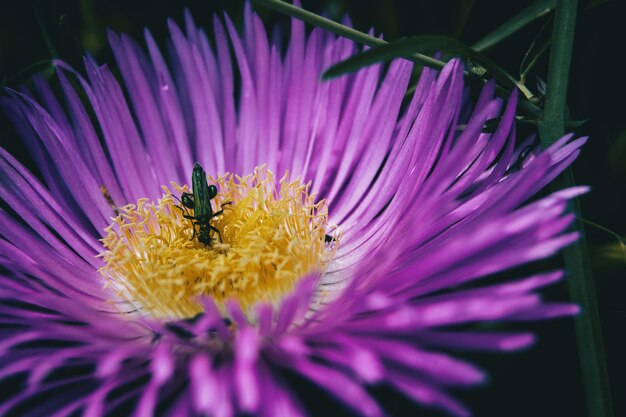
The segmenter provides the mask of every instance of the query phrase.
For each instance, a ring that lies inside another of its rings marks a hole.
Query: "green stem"
[[[569,287],[571,299],[581,307],[583,313],[574,320],[581,369],[588,410],[588,415],[596,417],[612,417],[611,397],[594,281],[591,272],[588,249],[585,240],[584,226],[579,220],[573,225],[580,234],[580,239],[563,251],[565,267],[569,275]],[[567,85],[569,76],[577,8],[577,0],[557,0],[553,36],[550,56],[546,96],[543,118],[539,125],[539,131],[542,143],[546,148],[565,133]],[[575,185],[572,169],[568,168],[566,172],[554,182],[554,187],[559,189]],[[571,207],[577,217],[582,218],[578,201],[573,201]]]
[[[498,43],[515,33],[528,24],[538,18],[550,12],[555,6],[556,0],[538,0],[532,4],[515,16],[500,26],[484,38],[472,45],[472,48],[478,51],[483,51]]]
[[[361,44],[374,47],[387,44],[388,42],[364,33],[313,13],[280,0],[252,0],[256,3],[311,24],[311,25],[325,29],[331,32]],[[405,57],[418,64],[428,67],[440,70],[444,67],[446,63],[422,54],[414,53]],[[538,118],[541,114],[541,109],[529,101],[525,100],[519,100],[518,105],[520,111],[534,119]],[[496,92],[500,97],[508,97],[511,92],[497,85]]]
[[[567,90],[571,59],[576,12],[577,0],[558,0],[555,14],[554,29],[550,56],[546,95],[545,100],[543,121],[540,125],[540,133],[545,146],[550,145],[565,133],[565,118]]]
[[[34,10],[35,16],[45,42],[49,53],[52,59],[57,58],[58,54],[50,36],[48,32],[45,24],[39,12],[38,8],[35,5],[33,9]]]
[[[313,25],[327,30],[338,35],[354,41],[358,43],[370,46],[375,46],[387,44],[388,42],[356,30],[305,10],[280,0],[253,0],[255,2]],[[415,53],[406,58],[416,63],[435,69],[442,69],[446,63],[422,54]]]

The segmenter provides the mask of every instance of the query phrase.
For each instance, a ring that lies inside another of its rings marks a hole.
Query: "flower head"
[[[261,167],[254,174],[238,179],[231,174],[212,181],[223,193],[216,198],[215,205],[227,207],[212,214],[218,219],[205,223],[195,220],[197,213],[179,205],[169,189],[165,188],[165,195],[156,205],[145,199],[140,199],[137,205],[124,206],[102,240],[106,250],[102,255],[106,264],[101,271],[128,301],[156,316],[168,319],[191,317],[203,311],[197,299],[205,295],[221,305],[229,298],[236,299],[246,311],[259,302],[273,302],[292,290],[299,278],[313,272],[323,273],[334,252],[333,248],[326,244],[326,226],[328,215],[324,201],[315,202],[300,181],[289,182],[286,176],[280,181],[280,192],[276,188],[272,173]],[[215,236],[209,244],[202,242],[197,229],[202,227]],[[176,187],[179,194],[189,193],[188,187]]]
[[[567,201],[586,189],[567,189],[530,202],[526,202],[575,159],[584,140],[566,137],[544,151],[529,141],[516,147],[514,123],[516,94],[506,102],[494,96],[495,84],[487,83],[473,107],[464,100],[463,65],[454,59],[440,73],[426,68],[409,103],[402,105],[413,65],[396,59],[386,70],[378,64],[329,82],[320,82],[321,71],[358,50],[353,43],[315,28],[308,36],[302,23],[293,20],[288,50],[268,40],[262,22],[247,8],[244,35],[239,35],[229,19],[215,19],[213,45],[187,14],[185,33],[170,21],[171,55],[167,61],[147,31],[147,51],[127,36],[110,33],[110,40],[123,80],[119,82],[108,67],[85,58],[86,79],[62,62],[56,62],[60,95],[38,78],[35,91],[11,92],[3,99],[40,170],[42,182],[5,151],[0,149],[0,196],[15,213],[0,212],[2,278],[1,303],[0,379],[23,378],[19,392],[0,403],[0,414],[27,412],[58,417],[80,411],[85,415],[151,414],[232,416],[241,413],[268,416],[305,415],[299,387],[288,384],[286,375],[296,375],[314,383],[361,416],[380,416],[385,412],[367,386],[386,385],[421,404],[464,416],[470,412],[446,392],[449,387],[478,385],[485,379],[482,371],[446,352],[455,348],[500,351],[515,350],[532,344],[532,334],[477,331],[459,325],[484,322],[543,319],[576,312],[573,305],[542,302],[536,291],[562,277],[556,271],[502,283],[467,286],[482,277],[549,256],[577,237],[565,231],[573,216],[565,213]],[[197,160],[209,175],[206,182],[190,175]],[[483,131],[486,120],[502,119],[494,132]]]

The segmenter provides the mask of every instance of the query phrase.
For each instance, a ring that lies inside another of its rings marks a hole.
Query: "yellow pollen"
[[[199,297],[211,297],[221,309],[227,299],[236,299],[246,311],[259,302],[276,302],[292,289],[299,278],[311,273],[323,274],[338,245],[337,239],[330,244],[324,242],[328,223],[328,210],[325,200],[315,203],[314,197],[308,194],[309,187],[298,180],[289,183],[288,172],[282,177],[278,191],[271,171],[263,167],[255,169],[254,174],[244,177],[228,174],[215,180],[209,176],[209,184],[215,184],[220,192],[211,200],[213,212],[223,210],[223,214],[211,219],[211,225],[219,230],[223,241],[212,231],[212,245],[206,245],[198,240],[192,221],[182,215],[193,216],[193,209],[184,208],[168,187],[163,186],[164,196],[155,203],[145,198],[119,209],[121,213],[106,230],[106,235],[102,240],[106,250],[100,255],[106,263],[100,270],[108,284],[117,289],[119,296],[151,316],[170,319],[191,317],[202,311]],[[172,184],[177,196],[184,192],[191,192],[188,186]]]

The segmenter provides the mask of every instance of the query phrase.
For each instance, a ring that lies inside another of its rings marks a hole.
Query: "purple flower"
[[[494,96],[495,84],[489,81],[472,107],[465,98],[462,63],[454,59],[440,73],[426,68],[410,101],[402,105],[413,64],[396,59],[386,71],[379,64],[329,82],[320,82],[322,70],[357,51],[357,45],[316,28],[307,36],[302,22],[293,21],[288,49],[269,41],[261,21],[247,8],[244,35],[238,35],[230,20],[215,19],[213,45],[187,14],[185,33],[171,21],[168,60],[146,31],[147,51],[125,35],[109,34],[123,82],[119,82],[108,67],[85,58],[86,78],[57,61],[59,95],[42,79],[36,79],[34,91],[9,91],[3,100],[41,173],[40,180],[5,151],[0,149],[0,196],[14,213],[0,211],[1,280],[0,379],[22,385],[0,404],[0,414],[63,416],[80,411],[86,416],[137,414],[232,416],[242,412],[263,416],[303,416],[302,389],[289,383],[294,377],[310,381],[337,398],[358,415],[379,416],[385,413],[367,386],[388,386],[420,404],[461,416],[471,413],[446,390],[483,383],[484,372],[446,352],[450,350],[512,351],[532,344],[532,333],[472,330],[472,323],[537,320],[576,313],[575,305],[541,302],[537,290],[560,279],[562,272],[550,272],[503,283],[479,284],[485,276],[552,255],[577,237],[566,231],[573,215],[565,213],[567,200],[585,191],[581,186],[527,202],[575,159],[584,140],[565,137],[544,151],[530,140],[515,147],[515,92],[506,102]],[[199,161],[219,189],[210,210],[225,212],[201,224],[197,194],[189,208],[176,201],[189,183],[195,161]],[[198,228],[211,226],[209,245],[197,240]],[[494,133],[483,130],[486,120],[502,118]]]

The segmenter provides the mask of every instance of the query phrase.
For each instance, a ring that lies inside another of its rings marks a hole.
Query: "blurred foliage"
[[[582,3],[579,10],[568,94],[569,119],[589,121],[576,128],[576,134],[592,136],[574,167],[577,183],[590,185],[593,191],[581,199],[588,241],[592,247],[594,274],[599,286],[599,295],[616,416],[626,415],[626,399],[621,391],[626,384],[626,337],[626,265],[618,236],[626,236],[626,103],[626,81],[623,67],[619,64],[623,55],[626,30],[623,20],[626,3],[622,0],[589,0]],[[89,52],[100,62],[114,62],[107,44],[106,28],[142,39],[144,27],[148,27],[159,43],[164,46],[167,35],[166,18],[170,17],[182,25],[182,10],[189,8],[199,26],[210,27],[213,14],[227,12],[240,26],[243,0],[135,0],[73,0],[0,2],[0,85],[17,89],[35,74],[52,75],[51,58],[61,58],[77,68],[82,68],[82,55]],[[539,347],[514,356],[466,355],[491,372],[493,384],[485,388],[459,394],[481,416],[586,416],[571,322],[563,321],[534,325],[540,341]],[[371,28],[389,40],[405,37],[430,35],[445,36],[465,45],[474,45],[507,22],[519,22],[519,15],[536,1],[506,2],[491,0],[302,0],[304,8],[339,21],[348,14],[355,28],[366,32]],[[542,81],[546,79],[551,28],[551,13],[542,13],[484,50],[484,54],[509,74],[514,74],[541,101]],[[29,159],[3,113],[0,117],[0,143],[25,162]],[[416,415],[415,406],[388,393],[389,408],[397,415]],[[277,25],[287,34],[288,19],[270,10],[259,7],[258,11],[268,26]],[[562,286],[549,290],[546,297],[563,300],[566,294]],[[520,125],[517,132],[522,138],[533,133],[534,126]],[[418,415],[441,415],[424,411]],[[341,415],[340,411],[333,409],[332,415]]]

